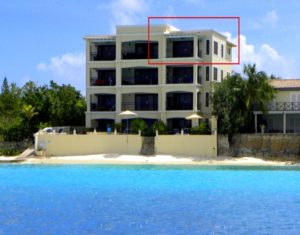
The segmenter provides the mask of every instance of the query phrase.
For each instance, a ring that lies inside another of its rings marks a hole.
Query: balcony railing
[[[141,111],[157,111],[158,109],[158,103],[156,103],[144,104],[133,102],[122,102],[122,110],[126,110]]]
[[[115,86],[115,81],[114,77],[113,79],[103,79],[91,78],[91,83],[90,81],[91,86]]]
[[[91,103],[91,111],[95,111],[110,112],[115,111],[115,105],[109,105],[105,104],[105,105],[95,103]]]
[[[267,107],[268,111],[300,111],[300,102],[270,102]],[[261,108],[257,105],[254,106],[254,111],[259,111],[260,109]]]

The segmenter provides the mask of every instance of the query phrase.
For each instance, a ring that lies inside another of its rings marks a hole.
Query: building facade
[[[149,56],[152,62],[164,62],[168,65],[148,65],[148,41],[147,26],[117,26],[116,35],[86,36],[86,99],[87,103],[86,120],[86,126],[97,128],[104,132],[107,126],[124,121],[119,113],[125,110],[129,110],[135,112],[149,124],[159,119],[166,123],[170,129],[194,126],[198,124],[198,120],[189,121],[184,118],[194,113],[199,113],[205,118],[211,118],[211,107],[210,98],[212,83],[222,81],[231,71],[231,65],[193,65],[189,63],[202,62],[210,63],[215,62],[232,62],[232,49],[235,45],[229,42],[225,36],[213,30],[187,31],[181,31],[169,25],[153,25],[151,31]]]
[[[268,114],[262,114],[262,112],[257,110],[254,111],[255,124],[255,128],[256,132],[261,132],[263,127],[265,132],[272,133],[300,133],[300,79],[273,79],[275,80],[270,80],[270,84],[277,90],[277,92],[273,100],[268,105]]]

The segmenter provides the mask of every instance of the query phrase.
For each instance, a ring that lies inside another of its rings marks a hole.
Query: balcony
[[[130,60],[133,59],[148,59],[148,42],[146,41],[131,41],[129,42],[123,42],[122,45],[122,59]],[[150,42],[150,59],[157,59],[158,57],[158,42]]]
[[[115,60],[116,56],[116,48],[115,43],[105,43],[101,44],[91,44],[91,49],[90,60],[93,61],[111,61]]]
[[[193,67],[191,66],[186,67],[172,66],[167,66],[167,74],[166,79],[167,79],[166,83],[169,84],[188,83],[193,83]]]
[[[90,85],[93,86],[115,86],[116,82],[116,73],[114,69],[106,69],[102,70],[91,69],[91,74]]]
[[[122,97],[122,110],[144,111],[157,111],[158,109],[158,95],[156,94],[124,94]]]
[[[300,111],[300,102],[270,102],[267,107],[268,111]],[[255,105],[254,107],[254,111],[260,111],[260,109],[258,105]]]
[[[167,40],[167,58],[172,58],[185,57],[183,58],[189,57],[193,57],[194,55],[194,43],[193,38],[186,38],[178,39],[170,38],[168,39]]]
[[[122,71],[122,85],[157,85],[158,83],[158,69],[156,68],[123,68]]]
[[[94,95],[91,95],[91,111],[95,111],[110,112],[115,111],[116,102],[115,101],[115,95],[105,94],[98,94]]]
[[[193,110],[193,93],[189,92],[169,92],[168,94],[167,92],[166,106],[166,110]]]

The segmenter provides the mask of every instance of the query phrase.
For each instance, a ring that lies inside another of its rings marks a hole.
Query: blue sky
[[[37,81],[40,85],[48,84],[51,79],[59,83],[71,83],[85,94],[85,46],[83,36],[87,35],[108,34],[113,33],[115,25],[130,24],[147,24],[147,16],[241,16],[241,63],[256,63],[259,69],[284,78],[300,78],[300,26],[299,21],[300,1],[296,0],[283,1],[279,0],[251,1],[229,0],[225,1],[207,0],[176,0],[172,1],[142,0],[92,0],[86,1],[64,0],[45,0],[41,1],[35,0],[15,0],[7,1],[0,1],[0,31],[1,35],[0,42],[0,79],[7,77],[10,82],[16,82],[19,86],[30,80]],[[168,22],[181,29],[196,29],[204,27],[193,22],[172,21]],[[231,40],[235,42],[236,35],[231,26],[227,28],[217,24],[221,31],[231,33]],[[233,68],[236,72],[241,70],[240,65]],[[207,29],[215,26],[207,24]]]

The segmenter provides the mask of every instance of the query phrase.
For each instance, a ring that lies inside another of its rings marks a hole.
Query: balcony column
[[[196,58],[198,57],[198,52],[197,54],[198,48],[198,37],[196,34],[194,37],[194,41],[193,46],[194,44],[193,51],[193,57]]]
[[[285,135],[286,131],[286,112],[283,112],[283,132]]]
[[[159,47],[160,55],[159,53],[159,58],[166,58],[166,51],[167,49],[166,44],[166,40],[168,39],[164,38],[158,43],[160,44]]]
[[[121,42],[120,38],[117,37],[116,40],[116,60],[121,60],[122,46],[122,40]]]
[[[165,65],[164,64],[161,68],[161,75],[163,76],[159,76],[159,80],[158,83],[160,84],[164,84],[162,85],[166,84],[166,72],[167,70]]]
[[[166,96],[167,94],[166,93],[162,91],[160,95],[161,95],[161,103],[160,101],[161,105],[161,111],[164,112],[166,111]]]
[[[90,40],[86,40],[86,61],[91,61],[91,49],[90,51],[91,47],[91,43]]]
[[[198,111],[197,102],[198,90],[195,90],[193,93],[193,111],[197,112]]]
[[[193,84],[196,85],[197,85],[198,75],[198,66],[197,65],[193,65]]]

